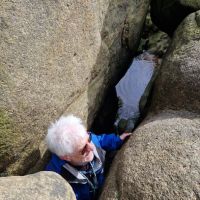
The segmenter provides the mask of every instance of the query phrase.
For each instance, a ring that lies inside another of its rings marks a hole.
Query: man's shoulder
[[[101,148],[100,142],[99,141],[99,137],[101,136],[97,136],[95,133],[91,132],[90,131],[91,136],[91,140],[96,147]]]

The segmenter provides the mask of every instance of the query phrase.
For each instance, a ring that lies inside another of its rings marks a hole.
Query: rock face
[[[125,1],[121,0],[113,1],[109,0],[93,1],[48,1],[14,1],[6,0],[1,2],[0,15],[0,75],[1,87],[0,91],[1,95],[0,106],[0,169],[1,175],[12,174],[23,174],[41,157],[40,152],[38,147],[46,131],[49,124],[64,113],[73,113],[84,119],[85,123],[90,125],[94,117],[105,94],[107,88],[115,82],[120,72],[125,69],[131,56],[130,50],[135,51],[139,42],[140,34],[149,4],[149,0],[136,1],[130,0]]]
[[[199,158],[200,150],[200,121],[199,116],[189,113],[169,111],[166,111],[155,116],[148,120],[135,131],[118,155],[113,164],[101,197],[100,200],[119,200],[132,199],[136,200],[167,199],[197,200],[200,196],[200,188],[199,184],[200,176],[200,162]]]
[[[151,16],[154,23],[163,31],[167,33],[172,37],[173,33],[177,27],[181,22],[187,15],[200,9],[200,1],[198,0],[175,0],[177,1],[171,0],[152,0],[151,3]]]
[[[160,58],[164,56],[168,48],[171,41],[170,37],[165,33],[159,30],[158,27],[153,24],[150,15],[150,13],[148,13],[146,18],[143,32],[138,50],[139,52],[148,51],[159,56]]]
[[[37,199],[38,200],[76,200],[75,194],[74,193],[70,185],[60,176],[55,173],[51,172],[41,172],[36,174],[24,176],[19,176],[5,177],[0,179],[0,199],[3,200],[20,200],[24,199],[33,200]]]
[[[184,21],[178,28],[173,38],[172,44],[168,50],[168,52],[161,68],[161,72],[155,84],[156,86],[154,94],[153,103],[153,110],[165,109],[164,108],[177,110],[184,109],[195,112],[200,113],[200,94],[199,90],[200,86],[200,59],[199,55],[200,49],[200,12],[196,12],[196,13],[189,15]]]
[[[150,112],[144,121],[133,134],[117,155],[108,176],[100,200],[119,200],[132,199],[136,200],[165,199],[175,200],[179,199],[184,200],[196,200],[200,199],[200,138],[200,97],[199,93],[200,75],[200,60],[198,55],[200,51],[199,45],[200,37],[199,20],[200,12],[196,12],[187,17],[178,28],[173,39],[170,47],[161,67],[161,72],[156,82],[156,87],[153,94],[152,104]]]

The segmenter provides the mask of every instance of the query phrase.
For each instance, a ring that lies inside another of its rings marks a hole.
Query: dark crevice
[[[114,125],[114,123],[116,119],[118,108],[118,99],[116,93],[115,86],[113,86],[113,87],[109,89],[105,98],[95,118],[91,128],[91,131],[95,133],[95,134],[110,133],[116,133],[116,129]],[[139,125],[146,116],[149,110],[151,104],[152,96],[154,88],[154,83],[147,99],[147,102],[142,112],[141,113],[140,117],[137,122],[135,128]]]
[[[108,88],[104,99],[101,104],[96,116],[94,119],[94,120],[91,127],[91,131],[97,134],[106,133],[112,133],[116,131],[113,125],[116,119],[116,116],[118,108],[118,99],[116,93],[115,86],[124,75],[128,69],[127,65],[129,67],[132,59],[131,55],[127,60],[127,62],[123,65],[125,66],[123,70],[117,75],[116,80],[113,85],[109,88]]]

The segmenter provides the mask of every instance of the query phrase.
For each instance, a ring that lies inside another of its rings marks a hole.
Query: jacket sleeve
[[[93,137],[95,136],[99,143],[101,148],[105,150],[106,151],[111,151],[119,149],[123,143],[123,142],[118,135],[112,134],[104,134],[100,135],[93,135]]]

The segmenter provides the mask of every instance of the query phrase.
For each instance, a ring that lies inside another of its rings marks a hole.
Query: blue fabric
[[[113,151],[119,149],[123,143],[123,142],[120,138],[120,137],[114,134],[104,134],[98,135],[92,134],[92,141],[96,146],[105,150],[106,151]]]
[[[76,197],[77,200],[90,200],[94,199],[94,198],[92,190],[88,184],[79,184],[74,183],[70,184],[72,187],[75,193]],[[101,173],[102,172],[97,172],[96,175],[97,175],[98,187],[99,188],[101,188],[104,182],[104,177],[103,172]]]
[[[96,135],[92,133],[92,141],[95,145],[96,147],[104,149],[106,151],[111,151],[119,149],[123,142],[120,138],[120,137],[114,134],[108,134]],[[89,191],[91,190],[89,184],[74,184],[76,183],[72,184],[71,185],[76,195],[77,200],[91,200],[92,198],[92,193]],[[46,171],[53,171],[61,175],[62,167],[66,162],[67,161],[62,160],[57,156],[54,154],[52,154],[52,157],[46,168]],[[96,173],[99,186],[100,187],[101,187],[104,181],[104,176],[102,171]]]

